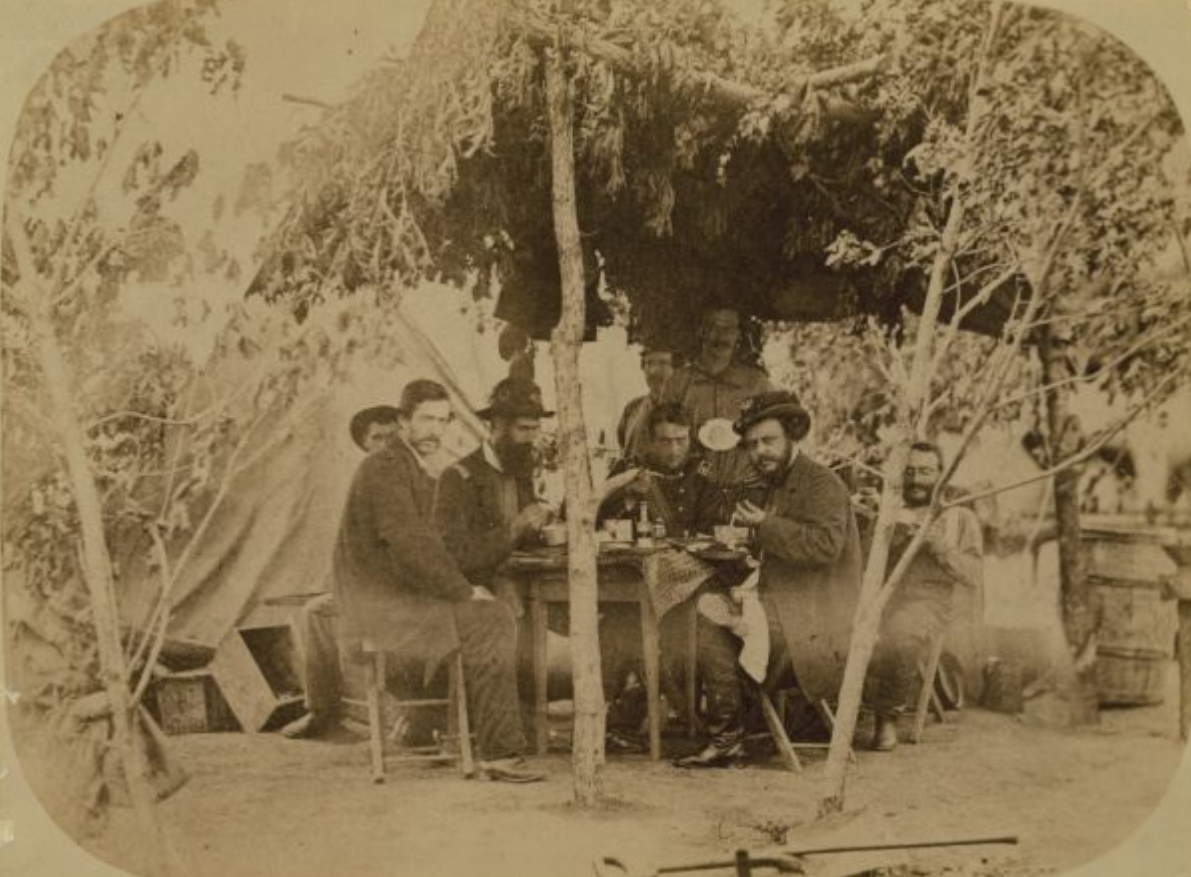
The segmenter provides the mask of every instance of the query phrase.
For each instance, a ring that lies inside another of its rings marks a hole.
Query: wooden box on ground
[[[290,621],[291,612],[262,607],[229,633],[220,644],[209,669],[232,711],[245,731],[259,731],[280,725],[301,713],[303,700],[296,631]]]
[[[173,674],[155,680],[152,687],[155,715],[163,731],[171,735],[239,730],[239,725],[210,672],[203,669]]]

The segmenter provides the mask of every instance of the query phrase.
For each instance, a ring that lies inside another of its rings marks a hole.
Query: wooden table
[[[661,664],[659,618],[645,580],[645,560],[659,552],[672,550],[674,546],[668,543],[649,548],[602,546],[597,557],[598,601],[602,603],[625,603],[637,605],[641,621],[642,649],[646,691],[649,750],[652,760],[661,759]],[[547,608],[550,603],[570,603],[566,549],[544,549],[537,551],[516,553],[505,567],[522,578],[529,610],[534,680],[534,733],[537,752],[544,755],[548,743],[546,682],[547,678],[546,636],[547,632]],[[696,639],[694,633],[696,618],[693,601],[689,599],[670,610],[687,613],[690,627],[685,658],[687,670],[685,699],[692,732],[697,724],[695,688]],[[726,557],[716,556],[714,551],[697,554],[699,558],[712,565],[739,562],[741,555],[729,551]]]

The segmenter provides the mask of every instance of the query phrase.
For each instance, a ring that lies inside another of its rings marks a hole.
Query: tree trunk
[[[908,546],[895,575],[886,579],[891,536],[902,505],[901,484],[912,441],[928,427],[928,402],[934,370],[935,336],[949,272],[958,247],[965,218],[965,205],[956,195],[951,202],[931,271],[916,335],[908,382],[896,409],[898,429],[883,468],[883,490],[860,592],[826,766],[826,787],[818,805],[820,817],[839,812],[844,808],[847,773],[868,665],[879,634],[883,612],[909,559],[913,557],[920,539]],[[971,147],[980,117],[976,104],[1002,14],[1002,3],[992,3],[977,70],[970,87],[969,108],[965,128],[965,142]]]
[[[580,393],[579,357],[585,326],[585,278],[575,195],[572,100],[571,87],[558,55],[547,56],[546,81],[552,163],[553,218],[560,265],[562,301],[561,319],[552,336],[561,457],[566,485],[571,654],[574,686],[573,781],[575,802],[583,806],[595,804],[602,795],[605,715],[598,635],[598,592],[592,479]]]
[[[886,600],[881,597],[887,567],[892,534],[901,505],[900,495],[902,476],[909,454],[909,441],[897,440],[884,466],[882,494],[853,624],[845,670],[841,685],[826,767],[826,787],[819,804],[819,816],[826,816],[844,809],[847,775],[869,662],[879,635],[881,619]]]
[[[879,634],[883,611],[897,583],[885,584],[891,538],[898,514],[902,508],[901,485],[911,443],[916,438],[908,425],[925,410],[932,375],[933,345],[949,267],[956,251],[965,213],[962,202],[952,202],[932,269],[916,336],[910,376],[898,415],[902,427],[891,443],[891,451],[883,467],[883,490],[859,597],[826,767],[826,789],[819,805],[820,815],[828,815],[843,810],[847,771],[869,662]],[[920,417],[919,429],[926,426]]]
[[[1097,688],[1095,679],[1098,618],[1093,594],[1087,580],[1081,536],[1079,501],[1080,467],[1070,467],[1056,474],[1053,482],[1059,561],[1062,621],[1069,654],[1056,656],[1054,704],[1043,702],[1031,705],[1029,712],[1044,723],[1068,727],[1094,724],[1099,721]],[[1044,385],[1051,386],[1044,395],[1051,462],[1071,457],[1078,452],[1082,437],[1077,419],[1069,412],[1067,388],[1053,386],[1071,375],[1063,346],[1044,327],[1039,343]]]
[[[101,503],[86,454],[83,432],[74,411],[74,397],[64,358],[48,311],[50,298],[46,297],[30,309],[39,363],[52,410],[54,427],[67,467],[67,471],[80,522],[84,581],[88,590],[100,662],[100,677],[111,708],[113,743],[120,756],[132,804],[140,830],[152,849],[153,873],[177,874],[181,867],[158,814],[145,753],[135,735],[139,732],[128,683],[129,671],[123,655],[110,558],[105,538]]]

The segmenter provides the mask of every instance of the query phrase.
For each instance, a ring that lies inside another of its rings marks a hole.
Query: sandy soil
[[[286,740],[276,735],[210,734],[175,738],[177,755],[193,779],[163,806],[177,844],[196,877],[370,875],[587,875],[597,854],[671,864],[722,858],[740,846],[755,850],[812,839],[811,822],[823,775],[821,756],[809,755],[807,771],[797,776],[779,769],[777,759],[747,769],[689,773],[636,756],[612,758],[604,776],[611,803],[592,813],[572,809],[567,757],[547,758],[548,782],[531,787],[462,780],[451,768],[406,767],[393,772],[385,786],[369,783],[365,745]],[[910,874],[1027,875],[1050,873],[1093,859],[1125,839],[1150,814],[1176,769],[1182,748],[1175,736],[1175,700],[1159,707],[1105,711],[1099,729],[1067,734],[1031,727],[1014,717],[968,708],[948,725],[930,724],[925,743],[885,755],[861,752],[849,786],[849,806],[866,813],[863,834],[905,839],[1018,833],[1021,846],[914,853],[907,862]],[[95,852],[119,864],[111,850],[128,848],[119,821]]]

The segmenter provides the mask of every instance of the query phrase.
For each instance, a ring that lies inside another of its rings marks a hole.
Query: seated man
[[[533,480],[535,461],[534,452],[542,418],[553,415],[542,406],[540,389],[531,381],[510,377],[496,384],[489,407],[476,413],[491,423],[491,436],[481,447],[444,470],[438,485],[434,514],[446,549],[473,586],[490,591],[512,608],[515,616],[523,614],[514,584],[500,570],[515,548],[532,540],[550,519],[549,511],[535,497]]]
[[[647,503],[651,520],[662,521],[668,535],[678,537],[710,532],[713,525],[726,522],[729,513],[723,493],[708,480],[706,463],[692,455],[692,425],[689,412],[678,403],[663,403],[652,408],[645,420],[641,456],[618,462],[611,472],[597,516],[598,521],[617,518],[636,518],[641,502]]]
[[[343,684],[336,627],[339,615],[333,596],[328,592],[309,600],[298,610],[297,627],[302,644],[302,664],[306,714],[283,727],[280,732],[291,739],[330,736],[340,731],[341,703]],[[355,414],[350,421],[349,432],[354,442],[366,455],[391,444],[396,437],[399,425],[399,408],[382,405],[363,409]],[[418,382],[414,381],[405,389],[401,405],[406,406],[409,401],[406,397]]]
[[[510,610],[483,587],[472,586],[447,548],[433,522],[435,482],[425,463],[426,449],[437,445],[452,415],[449,399],[444,387],[427,387],[417,405],[401,412],[402,435],[394,445],[369,455],[360,466],[350,488],[334,554],[333,582],[346,636],[424,663],[427,675],[457,648],[461,650],[477,743],[480,771],[491,779],[514,782],[540,781],[542,775],[524,768],[521,757],[527,746],[520,715],[516,671],[516,623]]]
[[[961,506],[946,509],[934,523],[886,607],[881,634],[873,653],[869,670],[870,700],[877,717],[872,749],[889,752],[898,745],[896,722],[918,677],[918,663],[924,659],[931,638],[947,629],[955,588],[979,588],[982,575],[981,524],[972,511]],[[889,570],[898,561],[925,516],[943,468],[943,455],[936,445],[923,442],[912,446],[903,482],[904,515],[894,533],[889,556]]]
[[[651,408],[643,426],[642,457],[618,463],[604,489],[596,520],[623,518],[636,519],[642,502],[647,506],[650,519],[662,522],[668,535],[679,537],[711,532],[715,525],[727,522],[729,510],[724,492],[707,480],[705,463],[692,455],[692,426],[689,412],[678,403],[664,403]],[[613,707],[609,721],[617,747],[630,748],[633,742],[623,735],[638,725],[644,708],[642,687],[633,685],[630,673],[639,670],[641,637],[637,610],[632,606],[612,604],[601,608],[601,644],[605,688]],[[662,656],[683,654],[686,631],[681,613],[673,612],[661,618]],[[667,677],[672,680],[676,674],[667,666]]]
[[[798,446],[809,432],[810,418],[792,393],[772,390],[750,399],[734,425],[753,464],[769,486],[769,496],[761,506],[747,499],[736,505],[735,521],[752,529],[752,542],[761,552],[759,595],[769,631],[766,685],[794,670],[801,689],[811,701],[835,696],[842,675],[861,574],[859,538],[847,488],[833,472],[808,457]],[[700,753],[677,761],[678,766],[696,768],[727,766],[744,760],[743,686],[738,664],[742,643],[737,633],[699,616],[698,662],[707,687],[709,744]]]

